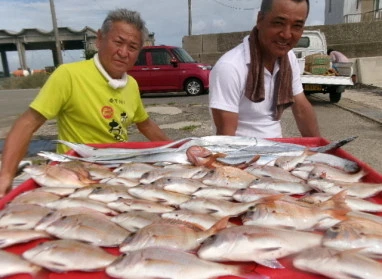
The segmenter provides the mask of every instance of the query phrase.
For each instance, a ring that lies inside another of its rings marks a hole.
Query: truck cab
[[[307,58],[315,54],[319,55],[326,56],[327,52],[327,45],[324,33],[318,30],[304,30],[303,34],[295,48],[293,50],[300,64],[301,78],[305,94],[308,95],[316,93],[320,93],[329,94],[330,102],[335,103],[339,102],[346,86],[353,85],[352,76],[352,66],[350,62],[342,72],[333,71],[331,62],[327,72],[318,74],[313,74],[306,70],[306,65]]]

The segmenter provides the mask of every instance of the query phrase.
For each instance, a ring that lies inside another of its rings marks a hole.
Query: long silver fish
[[[293,265],[298,269],[323,275],[332,278],[351,279],[355,278],[370,279],[382,278],[382,263],[378,262],[356,252],[359,250],[340,251],[333,249],[320,246],[308,249],[302,252],[293,259]]]
[[[35,264],[46,268],[55,272],[78,271],[88,271],[86,272],[101,270],[105,268],[113,262],[117,257],[108,253],[102,248],[89,244],[73,240],[54,240],[52,241],[44,242],[35,247],[23,252],[22,257]]]

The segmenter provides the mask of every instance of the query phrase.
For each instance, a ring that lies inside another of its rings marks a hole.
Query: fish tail
[[[251,266],[242,265],[238,267],[238,268],[236,276],[247,279],[270,279],[270,277],[256,272],[257,264],[255,267]]]

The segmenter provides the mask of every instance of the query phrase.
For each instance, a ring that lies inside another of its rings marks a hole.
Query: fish
[[[97,246],[110,247],[116,247],[120,245],[125,238],[129,236],[131,232],[108,219],[96,215],[86,214],[77,214],[75,215],[63,216],[46,227],[45,231],[58,238],[67,239],[72,239],[86,242]]]
[[[27,229],[23,230],[19,229],[0,229],[0,248],[3,248],[11,246],[17,244],[24,243],[28,242],[32,240],[44,238],[50,238],[50,235],[45,232],[33,230],[34,229]]]
[[[45,187],[61,187],[78,188],[83,187],[97,182],[81,176],[76,172],[72,170],[62,167],[59,165],[31,165],[24,168],[23,171],[29,175],[38,185]]]
[[[353,211],[379,212],[382,212],[382,204],[377,203],[360,198],[350,196],[346,196],[345,198],[345,202],[348,207]],[[333,195],[328,193],[314,193],[309,195],[308,195],[301,198],[300,200],[311,203],[320,203],[326,201],[331,198],[333,197]],[[345,195],[346,194],[346,190],[344,190]]]
[[[197,213],[208,214],[217,217],[233,216],[237,216],[245,212],[255,204],[254,202],[245,203],[241,203],[233,202],[222,200],[207,198],[203,198],[195,197],[197,198],[192,198],[185,202],[178,205],[179,209],[185,209],[193,211]]]
[[[11,204],[33,204],[37,205],[44,206],[48,203],[54,201],[61,199],[61,196],[52,193],[40,191],[36,191],[32,190],[30,191],[24,192],[14,198],[11,202]]]
[[[302,181],[292,181],[276,179],[272,177],[261,177],[251,182],[248,186],[250,188],[259,189],[272,190],[287,194],[303,194],[313,190],[311,186],[310,186],[306,183]]]
[[[239,189],[234,192],[233,196],[232,196],[235,201],[242,202],[251,202],[259,200],[265,197],[278,195],[283,194],[280,192],[275,190],[269,189],[248,188],[243,188],[245,189]]]
[[[252,164],[252,165],[246,168],[245,171],[257,177],[270,177],[274,179],[282,180],[292,182],[301,182],[304,180],[302,179],[297,177],[290,173],[290,172],[278,167],[267,165],[262,166],[256,164]]]
[[[305,161],[305,160],[312,152],[308,150],[310,149],[305,149],[300,155],[296,156],[282,156],[278,157],[275,161],[274,166],[279,167],[285,170],[290,171],[294,169],[297,165]]]
[[[66,208],[58,209],[50,212],[46,215],[35,225],[34,229],[38,231],[45,231],[46,229],[49,225],[65,216],[68,216],[82,214],[96,215],[96,216],[101,218],[110,219],[110,216],[104,214],[98,211],[89,208],[83,207],[68,207]]]
[[[175,210],[175,208],[174,207],[169,205],[163,204],[153,201],[137,199],[129,199],[119,198],[118,200],[111,202],[107,203],[108,207],[115,210],[119,212],[141,211],[150,212],[154,212],[158,213],[169,212]]]
[[[217,167],[209,172],[202,180],[203,183],[210,186],[229,187],[238,189],[241,188],[246,188],[253,181],[258,178],[258,177],[245,171],[235,167],[229,166],[220,166],[222,167]]]
[[[54,272],[81,271],[90,272],[102,270],[111,264],[117,257],[107,252],[102,248],[75,240],[61,239],[59,240],[53,240],[41,243],[35,247],[28,250],[22,253],[22,257],[32,263],[43,267]]]
[[[186,251],[193,251],[198,248],[203,240],[221,230],[227,226],[229,217],[224,217],[210,228],[206,230],[203,230],[189,223],[185,223],[177,220],[168,221],[163,223],[157,223],[155,222],[142,228],[134,234],[126,238],[120,246],[119,250],[124,253],[129,251],[142,249],[150,247],[161,247],[179,249]]]
[[[40,220],[45,216],[52,211],[51,209],[37,205],[29,204],[17,204],[13,205],[11,204],[0,211],[0,228],[13,229],[33,229]]]
[[[346,172],[353,173],[357,172],[361,169],[358,163],[354,161],[337,156],[332,154],[324,153],[316,153],[312,155],[311,155],[306,158],[305,159],[303,163],[310,163],[315,164],[319,163],[328,165],[333,167],[338,168]]]
[[[140,184],[138,179],[130,179],[122,177],[112,177],[110,178],[105,178],[100,180],[99,182],[103,184],[112,185],[122,185],[126,187],[134,187]]]
[[[84,207],[98,211],[102,213],[113,215],[119,214],[116,211],[110,208],[104,203],[95,200],[76,198],[71,198],[67,197],[69,198],[64,198],[46,204],[47,209],[48,208],[55,209],[55,210],[64,208],[73,207]]]
[[[334,209],[332,206],[328,208],[323,205],[312,205],[297,200],[288,196],[282,195],[280,196],[274,196],[266,197],[259,201],[244,214],[242,216],[242,222],[246,225],[254,225],[273,226],[283,228],[301,230],[311,230],[313,229],[324,230],[333,225],[341,221],[346,219],[346,215],[350,210],[342,204],[343,200],[342,199],[338,201],[338,205]]]
[[[358,248],[362,248],[357,252],[372,258],[382,259],[382,224],[368,219],[358,218],[351,218],[351,219],[343,221],[329,228],[325,233],[322,240],[322,246],[344,251]]]
[[[243,269],[243,267],[216,263],[200,259],[196,255],[175,249],[159,247],[151,247],[149,248],[127,252],[121,256],[106,268],[106,272],[109,276],[117,278],[158,278],[158,275],[163,274],[169,279],[176,279],[180,278],[187,279],[203,279],[216,278],[225,275],[231,275],[238,276],[242,278],[265,279],[270,278],[256,273],[253,271],[250,272]]]
[[[153,222],[161,220],[161,216],[160,213],[153,212],[137,211],[131,211],[129,212],[125,212],[118,215],[112,217],[111,220],[112,221],[131,232],[136,232],[140,229],[148,225],[153,223]]]
[[[308,179],[326,178],[327,179],[345,182],[360,182],[363,177],[368,173],[363,169],[355,173],[349,173],[344,171],[327,165],[319,164],[315,164],[315,167],[310,171]]]
[[[190,178],[176,177],[163,177],[159,179],[154,181],[151,185],[160,189],[163,189],[167,191],[181,193],[181,194],[190,195],[194,193],[196,191],[207,187],[208,186],[195,179]]]
[[[143,184],[149,184],[161,178],[165,177],[169,177],[192,178],[197,178],[204,177],[209,171],[204,167],[199,167],[188,165],[170,165],[172,166],[165,167],[147,172],[143,174],[139,180]]]
[[[179,220],[182,221],[191,223],[196,225],[204,230],[211,228],[214,224],[220,220],[220,217],[218,217],[203,213],[198,213],[190,210],[184,209],[180,209],[173,211],[169,212],[161,213],[161,217],[165,219]],[[234,224],[230,223],[229,222],[228,226],[232,226]]]
[[[32,263],[24,259],[19,255],[8,252],[0,249],[0,259],[1,257],[0,266],[0,276],[1,278],[13,275],[29,274],[35,278],[40,278],[39,275],[42,270],[40,266]]]
[[[190,199],[189,195],[182,194],[174,192],[167,191],[159,188],[152,185],[140,185],[140,186],[129,188],[128,191],[129,194],[136,198],[150,201],[157,202],[168,205],[174,205],[172,206],[178,205]]]
[[[158,168],[158,167],[151,164],[145,163],[126,163],[121,165],[113,170],[117,177],[120,177],[130,179],[137,180],[141,178],[141,177],[144,173]]]
[[[210,198],[214,199],[218,199],[232,201],[233,199],[233,195],[237,190],[238,189],[228,187],[210,186],[208,187],[204,187],[199,189],[192,193],[192,197]]]
[[[345,182],[322,178],[317,178],[313,179],[311,178],[307,182],[311,187],[320,192],[323,192],[334,195],[342,191],[346,191],[346,195],[359,198],[367,198],[372,197],[376,195],[382,191],[382,183],[357,182]]]
[[[105,203],[111,202],[116,200],[120,198],[132,198],[132,196],[128,193],[128,189],[125,186],[121,185],[107,185],[107,187],[98,187],[94,188],[90,194],[88,196],[89,199],[99,201]]]
[[[264,266],[272,268],[285,268],[276,260],[294,254],[295,254],[305,249],[319,245],[322,239],[321,235],[314,233],[268,227],[245,225],[223,229],[204,241],[196,253],[200,258],[211,261],[224,262],[232,261],[237,262],[244,262],[253,261]]]
[[[367,257],[358,253],[359,249],[344,251],[340,251],[330,248],[317,246],[306,250],[297,255],[293,260],[293,266],[298,269],[305,271],[323,275],[332,278],[339,278],[350,279],[354,278],[371,279],[382,278],[382,263]]]

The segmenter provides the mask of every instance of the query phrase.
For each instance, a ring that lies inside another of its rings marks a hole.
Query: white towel
[[[97,52],[94,56],[94,61],[95,65],[100,72],[108,81],[109,86],[113,88],[114,89],[122,88],[126,86],[128,80],[128,76],[125,72],[123,75],[121,79],[114,79],[110,77],[110,76],[103,67],[100,62],[98,55],[98,53]]]

